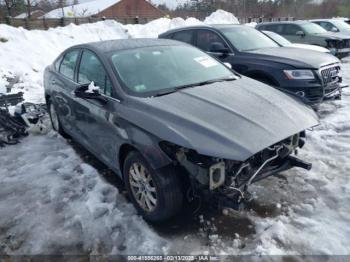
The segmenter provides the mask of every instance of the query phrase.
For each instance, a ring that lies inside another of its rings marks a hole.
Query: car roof
[[[167,39],[158,39],[142,38],[137,39],[127,39],[109,40],[105,41],[93,42],[74,46],[71,48],[87,48],[103,53],[109,53],[109,52],[125,50],[137,48],[157,46],[168,46],[183,45],[187,45],[184,43]]]
[[[332,18],[330,19],[314,19],[310,20],[311,22],[324,21],[332,22],[333,21],[348,21],[346,19]]]
[[[204,25],[198,25],[181,27],[173,29],[172,29],[161,34],[160,35],[160,36],[164,36],[173,33],[178,32],[183,30],[200,29],[215,29],[220,30],[225,28],[236,27],[247,27],[246,25],[236,24],[212,24],[208,25],[202,24]]]
[[[243,24],[215,24],[211,26],[217,29],[222,29],[234,27],[249,27]]]
[[[301,20],[297,20],[299,21],[287,21],[271,22],[264,22],[257,25],[257,27],[261,26],[262,25],[272,25],[277,24],[275,25],[282,24],[299,24],[299,25],[311,23],[312,22]]]

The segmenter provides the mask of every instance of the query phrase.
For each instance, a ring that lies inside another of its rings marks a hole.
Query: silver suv
[[[322,27],[327,31],[333,32],[335,33],[339,33],[350,36],[350,24],[346,23],[344,20],[338,19],[315,19],[317,20],[312,20],[310,21],[321,26]]]
[[[257,25],[256,28],[261,31],[271,31],[279,34],[286,38],[290,41],[294,43],[298,43],[316,45],[324,47],[330,50],[332,54],[336,55],[339,59],[348,56],[350,53],[350,36],[345,35],[338,33],[329,32],[317,24],[306,21],[296,21],[294,22],[282,22],[262,23]]]

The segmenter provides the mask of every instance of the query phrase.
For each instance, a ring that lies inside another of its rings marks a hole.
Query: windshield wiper
[[[174,88],[173,89],[158,93],[152,97],[166,96],[164,95],[166,95],[174,93],[180,90],[195,87],[202,86],[212,84],[218,82],[233,81],[239,79],[235,77],[228,77],[226,78],[222,78],[209,80],[197,83],[190,84],[186,85],[178,86]]]

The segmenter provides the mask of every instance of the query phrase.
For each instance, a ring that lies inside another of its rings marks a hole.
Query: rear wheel
[[[55,104],[50,101],[48,101],[49,114],[53,130],[57,132],[64,137],[67,137],[67,135],[63,129],[61,123],[59,119],[59,116],[54,105]]]
[[[134,205],[140,214],[147,220],[151,222],[159,222],[164,221],[172,217],[181,210],[183,203],[183,197],[179,177],[173,169],[167,168],[160,170],[154,170],[141,155],[141,154],[135,151],[131,151],[128,155],[125,161],[123,170],[125,183],[130,197]]]

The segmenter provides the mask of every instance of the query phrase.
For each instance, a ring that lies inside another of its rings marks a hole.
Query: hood
[[[314,45],[302,44],[295,43],[291,43],[288,47],[299,48],[310,50],[326,53],[330,53],[330,51],[326,48]]]
[[[313,110],[295,99],[271,87],[251,79],[244,77],[233,82],[223,82],[186,89],[165,96],[150,98],[132,98],[128,107],[133,109],[126,111],[125,119],[143,128],[147,131],[155,135],[162,140],[195,150],[199,153],[204,155],[232,160],[243,161],[266,148],[308,128],[318,125],[318,119]]]
[[[319,36],[329,39],[339,40],[350,39],[350,36],[342,31],[343,32],[338,33],[334,32],[327,31],[329,32],[318,34],[315,35]]]
[[[277,62],[290,65],[301,69],[305,68],[308,69],[318,69],[323,66],[335,63],[339,63],[339,59],[332,55],[315,51],[309,50],[298,49],[290,47],[280,47],[276,48],[270,48],[260,49],[252,51],[246,53],[262,55],[259,58],[262,59]]]
[[[339,33],[343,35],[343,36],[347,36],[349,39],[350,35],[350,29],[346,30],[348,29],[344,29],[339,32]]]

